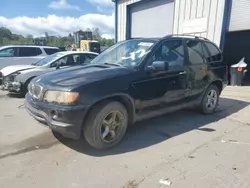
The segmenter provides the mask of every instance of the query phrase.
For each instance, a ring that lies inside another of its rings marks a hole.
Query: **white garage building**
[[[234,31],[250,30],[250,0],[111,0],[115,3],[116,33],[116,41],[120,41],[131,38],[138,37],[161,37],[170,34],[192,34],[205,37],[213,41],[222,47],[225,40],[226,33]]]

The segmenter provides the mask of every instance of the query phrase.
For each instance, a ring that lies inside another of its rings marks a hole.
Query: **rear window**
[[[222,59],[222,55],[221,53],[215,45],[211,43],[205,42],[205,44],[207,47],[211,55],[211,57],[210,61],[221,61]]]
[[[34,47],[19,47],[19,57],[24,57],[37,56],[41,54],[42,54],[42,52],[40,48]]]
[[[47,55],[50,55],[58,52],[61,50],[54,48],[43,48]]]
[[[199,65],[203,63],[204,63],[203,56],[204,56],[203,53],[202,45],[201,45],[200,41],[196,40],[188,40],[186,41],[188,52],[189,60],[192,65]]]

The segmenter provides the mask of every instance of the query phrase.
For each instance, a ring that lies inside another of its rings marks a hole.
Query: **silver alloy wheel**
[[[207,95],[206,108],[210,110],[214,109],[216,107],[218,98],[217,93],[214,89],[211,89],[208,93]]]
[[[108,143],[112,142],[118,137],[122,130],[122,125],[124,122],[124,116],[118,111],[113,111],[111,112],[110,112],[103,118],[101,127],[100,131],[101,137],[104,142]]]

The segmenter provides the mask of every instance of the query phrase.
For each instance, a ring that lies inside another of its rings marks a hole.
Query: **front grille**
[[[0,77],[0,80],[2,80],[2,84],[5,85],[7,85],[15,81],[16,79],[15,80],[16,76],[17,75],[9,75],[7,76],[3,77],[5,76]]]
[[[43,94],[43,88],[42,86],[31,83],[29,86],[29,92],[32,97],[38,99],[38,100],[42,100]]]
[[[10,76],[6,76],[5,79],[6,82],[14,82],[15,80],[15,76],[13,75],[8,75]]]

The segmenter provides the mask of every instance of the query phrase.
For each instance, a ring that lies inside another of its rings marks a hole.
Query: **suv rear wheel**
[[[97,149],[105,149],[110,148],[118,144],[122,139],[126,132],[128,125],[128,114],[126,108],[120,103],[115,101],[111,101],[109,100],[100,103],[93,107],[93,108],[90,112],[86,120],[84,128],[84,135],[88,143],[93,147]]]
[[[214,112],[218,105],[219,97],[219,91],[217,86],[213,84],[210,86],[209,86],[204,95],[201,103],[201,112],[205,114],[210,114]]]

